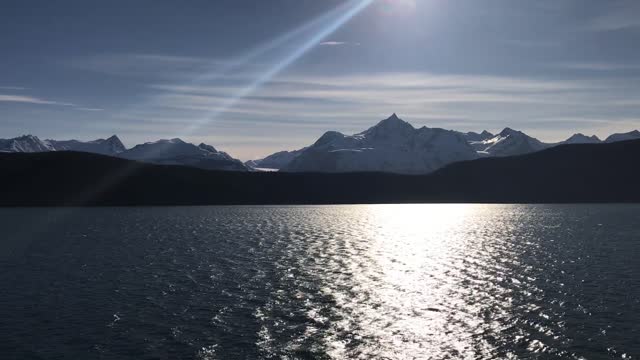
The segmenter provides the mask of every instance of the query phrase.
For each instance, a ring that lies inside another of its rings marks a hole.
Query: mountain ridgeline
[[[0,139],[0,152],[18,152],[27,153],[71,151],[92,153],[157,164],[180,165],[189,166],[212,170],[247,171],[250,170],[241,161],[233,158],[225,152],[216,150],[213,146],[205,144],[196,145],[185,142],[180,139],[161,140],[137,145],[128,150],[115,134],[109,138],[85,142],[74,140],[41,140],[37,137],[32,135],[25,135],[11,139]]]
[[[640,154],[640,139],[613,143],[591,144],[567,144],[524,155],[499,157],[490,157],[454,163],[427,175],[407,175],[373,172],[331,173],[214,171],[183,166],[150,164],[114,157],[78,152],[0,153],[0,167],[4,173],[0,180],[0,206],[155,205],[288,204],[414,203],[447,202],[512,203],[640,202],[640,168],[636,165]]]
[[[423,127],[417,129],[394,114],[366,131],[352,135],[347,135],[333,131],[326,132],[313,144],[300,150],[279,152],[263,159],[253,160],[244,164],[256,168],[269,168],[289,172],[327,172],[331,173],[367,171],[409,174],[426,174],[458,161],[471,160],[486,157],[500,157],[526,154],[565,144],[602,143],[596,136],[588,137],[582,134],[575,134],[565,141],[557,143],[544,143],[520,131],[508,128],[495,135],[485,130],[481,133],[469,132],[465,133],[451,130]],[[640,134],[637,130],[628,133],[611,135],[604,141],[608,143],[623,140],[640,139]]]
[[[264,158],[243,163],[226,153],[206,144],[195,145],[177,138],[144,143],[127,149],[117,136],[85,142],[74,140],[40,140],[37,136],[27,135],[11,139],[0,139],[0,152],[46,152],[75,151],[99,154],[156,164],[189,166],[207,170],[248,171],[316,172],[329,173],[364,172],[383,172],[403,174],[427,174],[453,163],[487,157],[501,157],[528,154],[564,144],[594,144],[602,142],[598,137],[575,134],[561,143],[544,143],[520,131],[507,128],[495,135],[485,130],[481,133],[457,131],[426,127],[416,128],[394,114],[364,131],[353,135],[347,135],[334,131],[328,131],[314,143],[298,150],[278,152]],[[603,142],[607,143],[627,140],[640,139],[640,132],[636,131],[611,135]]]

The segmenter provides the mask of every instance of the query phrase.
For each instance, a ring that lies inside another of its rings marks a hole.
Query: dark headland
[[[640,202],[640,139],[616,143],[564,145],[525,155],[500,158],[489,158],[455,163],[429,175],[403,175],[379,173],[345,173],[341,174],[301,173],[280,173],[208,171],[189,167],[154,165],[94,154],[75,152],[21,153],[0,153],[0,206],[88,206],[286,204],[423,203],[573,203],[596,202]]]

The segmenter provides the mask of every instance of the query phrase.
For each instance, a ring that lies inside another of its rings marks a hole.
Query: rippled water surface
[[[640,358],[640,205],[381,205],[373,206],[41,209],[0,209],[0,353],[4,359],[234,359],[358,358],[403,359],[562,358],[573,359]]]

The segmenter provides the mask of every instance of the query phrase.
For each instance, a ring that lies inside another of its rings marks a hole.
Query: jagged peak
[[[569,139],[585,138],[595,140],[601,140],[595,135],[589,136],[582,133],[576,133],[569,137]]]
[[[13,139],[18,140],[31,140],[40,141],[40,140],[37,136],[30,134],[25,134],[15,138]]]
[[[402,124],[406,124],[410,125],[409,123],[399,118],[396,113],[393,113],[391,116],[379,122],[378,125],[382,124],[395,123]]]
[[[505,127],[499,134],[500,136],[517,135],[524,135],[524,133],[520,131],[507,127]]]
[[[415,128],[409,123],[401,119],[394,112],[391,116],[386,119],[382,120],[377,124],[364,132],[367,133],[373,131],[377,131],[381,130],[385,132],[392,131],[397,129],[406,130],[415,130]]]

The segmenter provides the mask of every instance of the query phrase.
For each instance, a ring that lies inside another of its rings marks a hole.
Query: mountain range
[[[619,142],[595,144],[567,144],[524,155],[480,158],[475,160],[457,162],[425,175],[409,175],[375,172],[323,173],[214,171],[182,166],[152,164],[96,154],[77,152],[0,153],[0,206],[36,206],[89,205],[95,206],[148,205],[314,204],[470,202],[487,203],[519,203],[640,202],[640,168],[636,164],[640,154],[640,139]]]
[[[315,143],[298,150],[278,152],[261,159],[242,162],[208,144],[195,145],[177,138],[139,144],[130,149],[126,148],[117,136],[85,142],[74,140],[40,140],[37,136],[27,135],[10,139],[0,139],[0,152],[24,152],[28,153],[60,151],[72,151],[92,153],[157,164],[190,166],[210,170],[248,171],[275,170],[286,172],[320,172],[329,173],[352,172],[386,172],[404,174],[424,174],[432,172],[452,163],[489,157],[501,157],[528,154],[564,144],[584,144],[609,143],[640,138],[640,132],[636,130],[626,133],[614,134],[601,141],[597,136],[588,136],[578,133],[559,143],[545,143],[517,130],[506,128],[496,135],[485,130],[481,133],[467,132],[425,127],[416,128],[395,114],[358,134],[347,135],[334,131],[325,132]]]
[[[115,134],[107,139],[101,139],[85,142],[74,140],[42,140],[32,135],[25,135],[11,139],[0,139],[0,152],[18,152],[31,153],[61,151],[71,151],[92,153],[158,164],[181,165],[213,170],[247,171],[250,169],[240,161],[221,151],[216,150],[213,146],[204,144],[196,145],[178,139],[162,140],[137,145],[128,150]]]
[[[520,131],[508,128],[495,135],[485,130],[481,133],[469,132],[465,133],[451,130],[423,127],[417,129],[394,114],[366,131],[352,135],[347,135],[333,131],[326,132],[314,144],[299,150],[278,152],[263,159],[253,160],[244,164],[253,168],[267,168],[290,172],[333,172],[376,171],[409,174],[421,174],[428,173],[455,162],[486,157],[500,157],[526,154],[539,151],[559,145],[572,144],[598,143],[602,142],[598,137],[575,134],[566,140],[558,143],[544,143]],[[628,133],[610,135],[604,142],[608,143],[625,140],[640,139],[640,133],[636,130]]]

